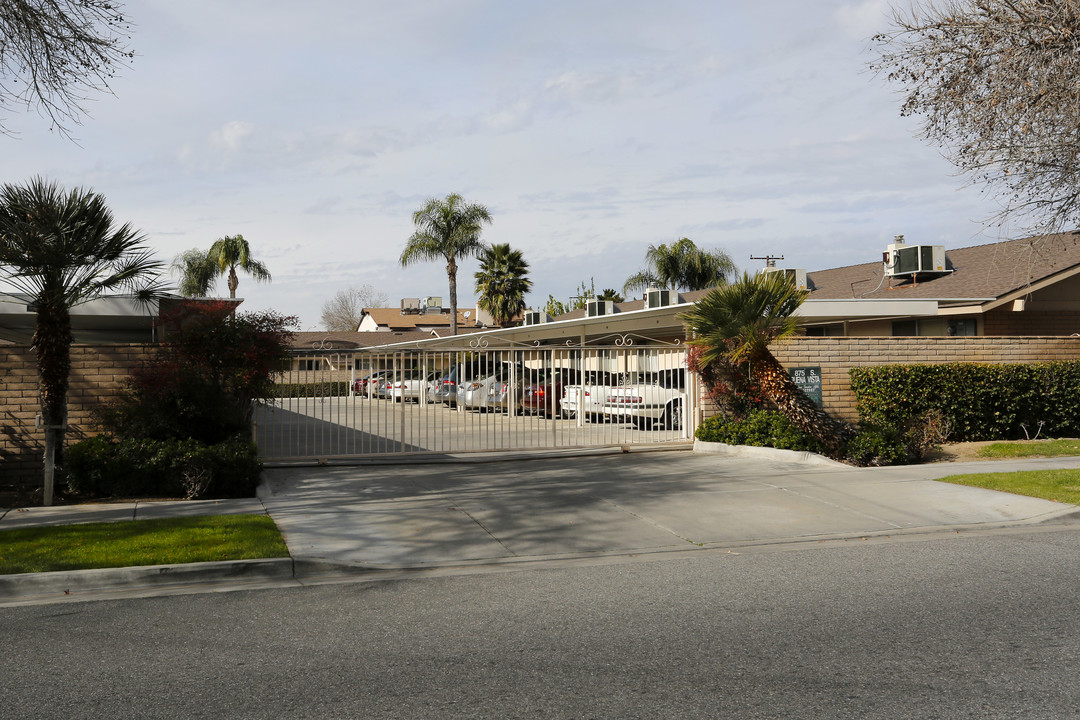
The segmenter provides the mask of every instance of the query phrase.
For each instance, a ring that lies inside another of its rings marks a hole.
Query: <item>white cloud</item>
[[[214,131],[210,137],[211,146],[215,149],[230,152],[236,152],[253,133],[255,129],[254,124],[246,121],[231,121]]]
[[[861,3],[841,5],[834,10],[832,16],[843,34],[852,39],[868,39],[876,33],[886,30],[891,16],[891,4],[889,0],[865,0]]]

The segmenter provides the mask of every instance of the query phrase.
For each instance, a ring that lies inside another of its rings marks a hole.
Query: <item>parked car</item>
[[[401,402],[408,400],[419,402],[421,395],[427,392],[429,385],[441,377],[441,373],[436,371],[429,372],[425,375],[421,375],[421,371],[415,370],[410,370],[405,372],[403,377],[391,378],[388,383],[387,390],[388,395],[396,401]]]
[[[610,389],[604,405],[605,414],[615,421],[628,421],[636,428],[654,427],[658,425],[671,429],[682,429],[683,409],[685,405],[685,371],[680,368],[658,372],[642,374],[629,383]]]
[[[470,362],[455,364],[436,385],[433,391],[429,393],[429,400],[433,402],[441,402],[449,406],[457,406],[459,386],[466,385],[476,379],[482,379],[492,374],[490,362],[486,358],[470,361]],[[464,392],[462,392],[462,399],[464,399]]]
[[[559,411],[559,402],[563,395],[565,386],[578,382],[578,374],[576,370],[568,368],[556,368],[552,370],[544,370],[535,381],[525,386],[521,400],[521,406],[524,413],[539,414],[550,417]]]
[[[509,381],[511,373],[511,365],[507,363],[499,363],[494,366],[493,371],[490,375],[472,380],[464,384],[462,399],[463,406],[469,409],[474,409],[482,411],[489,409],[489,402],[492,391],[496,386],[501,386]]]
[[[616,376],[611,373],[602,371],[586,371],[581,382],[567,383],[564,388],[560,403],[561,414],[566,418],[576,418],[579,410],[584,413],[585,417],[594,422],[605,420],[605,404],[611,387],[619,384]]]
[[[363,377],[354,379],[352,389],[355,394],[366,396],[368,395],[369,387],[388,374],[389,370],[380,370],[371,372]]]

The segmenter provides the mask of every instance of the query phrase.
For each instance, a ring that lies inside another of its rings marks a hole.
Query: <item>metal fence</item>
[[[667,443],[691,439],[699,394],[695,375],[687,370],[683,345],[622,345],[606,347],[557,347],[501,348],[464,346],[447,350],[313,351],[296,355],[291,368],[278,376],[278,396],[255,410],[255,434],[262,458],[270,460],[376,456],[412,453],[451,453]]]

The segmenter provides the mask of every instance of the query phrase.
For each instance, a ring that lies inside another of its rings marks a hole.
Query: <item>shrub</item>
[[[1024,429],[1042,427],[1042,432],[1050,436],[1075,436],[1080,434],[1080,361],[1054,361],[1028,364],[984,365],[972,363],[953,363],[934,365],[900,365],[854,368],[849,373],[857,409],[864,422],[872,425],[910,428],[929,411],[939,411],[942,425],[948,428],[951,439],[963,441],[1025,438]]]
[[[72,445],[66,452],[67,481],[69,490],[88,497],[112,496],[121,497],[137,497],[141,496],[198,498],[211,497],[251,497],[258,483],[261,467],[254,444],[241,433],[211,446],[192,439],[115,438],[111,435],[103,434]]]
[[[349,383],[345,381],[327,382],[289,383],[277,383],[274,388],[274,396],[280,398],[328,397],[339,396],[347,396],[349,392]]]
[[[847,454],[849,461],[857,465],[870,466],[879,466],[905,464],[910,461],[909,451],[899,431],[892,427],[866,426],[859,431],[847,444]]]
[[[776,410],[756,409],[750,411],[743,420],[721,415],[708,419],[699,425],[694,437],[706,442],[718,442],[735,445],[761,446],[803,451],[822,452],[823,448],[815,439],[802,433],[786,416]]]
[[[150,438],[159,440],[192,438],[209,445],[216,444],[237,433],[249,431],[254,399],[275,397],[274,376],[287,356],[288,341],[296,321],[271,312],[233,314],[231,305],[224,303],[186,303],[163,317],[167,332],[159,353],[134,371],[119,402],[102,413],[102,424],[117,436]]]

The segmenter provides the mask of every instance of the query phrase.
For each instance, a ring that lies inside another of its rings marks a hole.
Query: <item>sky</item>
[[[643,265],[646,248],[687,236],[701,247],[727,251],[741,270],[754,271],[765,263],[750,256],[783,255],[780,266],[816,270],[878,260],[896,233],[913,243],[964,247],[1001,239],[983,224],[998,207],[917,136],[919,119],[900,117],[898,90],[868,71],[870,37],[888,28],[889,4],[883,0],[749,3],[730,0],[403,0],[214,1],[132,0],[124,8],[134,25],[130,45],[137,55],[113,84],[114,95],[97,95],[72,142],[32,111],[3,118],[13,136],[0,136],[1,182],[21,183],[39,175],[69,187],[91,188],[105,196],[117,219],[140,228],[161,260],[239,232],[273,274],[267,285],[242,275],[238,293],[248,310],[270,309],[300,318],[302,330],[321,330],[320,307],[339,290],[370,283],[396,306],[403,297],[439,296],[449,305],[445,265],[433,262],[401,268],[398,259],[413,228],[411,216],[428,199],[454,193],[488,208],[493,218],[482,239],[520,249],[531,267],[529,305],[541,308],[550,294],[566,302],[582,282],[616,290]],[[473,306],[476,259],[459,262],[459,307]],[[228,295],[223,277],[215,294]]]

